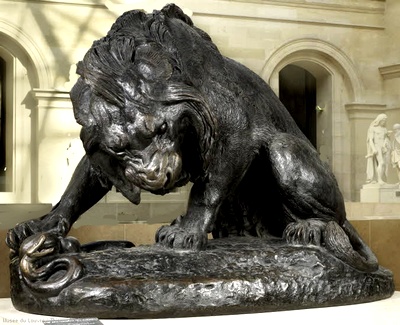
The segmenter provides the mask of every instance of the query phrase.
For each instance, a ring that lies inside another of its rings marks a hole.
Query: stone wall
[[[322,108],[317,120],[317,145],[322,159],[329,163],[335,174],[346,200],[359,201],[359,191],[365,180],[365,143],[367,126],[379,112],[388,114],[388,128],[400,121],[400,75],[398,52],[400,41],[398,37],[400,4],[397,0],[376,1],[360,0],[345,3],[340,0],[310,2],[305,0],[272,1],[176,0],[176,4],[182,7],[198,26],[208,32],[222,53],[248,66],[279,92],[279,71],[288,64],[294,64],[310,72],[317,79],[317,105]],[[105,35],[117,17],[126,10],[161,8],[166,2],[157,0],[141,1],[115,0],[17,1],[5,0],[0,3],[0,56],[7,56],[20,70],[14,79],[15,85],[11,104],[19,126],[15,131],[14,174],[16,179],[11,193],[0,193],[0,201],[4,203],[53,203],[57,202],[83,152],[78,139],[80,127],[75,123],[68,94],[77,77],[75,73],[76,63],[81,60],[93,41]],[[396,181],[393,172],[390,181]]]

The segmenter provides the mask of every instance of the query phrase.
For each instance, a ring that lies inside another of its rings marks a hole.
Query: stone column
[[[46,89],[34,89],[32,93],[37,102],[37,123],[36,127],[37,155],[37,201],[40,203],[56,203],[64,191],[75,168],[77,161],[71,159],[71,146],[78,146],[74,150],[79,152],[81,144],[79,140],[80,127],[75,120],[68,91],[64,90]]]

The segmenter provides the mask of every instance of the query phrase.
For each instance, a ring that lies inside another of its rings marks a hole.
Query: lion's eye
[[[167,128],[167,124],[165,121],[159,128],[158,133],[160,134],[164,134],[166,132]]]

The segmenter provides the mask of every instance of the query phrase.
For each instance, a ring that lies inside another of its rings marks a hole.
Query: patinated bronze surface
[[[292,118],[266,83],[244,66],[222,55],[206,33],[194,26],[190,18],[173,4],[151,14],[131,10],[120,17],[105,37],[95,42],[78,66],[79,79],[70,93],[77,122],[82,125],[81,137],[86,152],[59,203],[43,218],[22,223],[9,231],[7,241],[11,250],[12,296],[15,306],[26,311],[63,315],[88,315],[106,317],[143,317],[188,315],[188,311],[172,304],[187,297],[189,305],[202,301],[194,314],[224,313],[299,308],[376,300],[393,294],[393,280],[390,272],[379,268],[377,259],[347,220],[342,196],[332,172],[319,158],[318,153],[298,128]],[[193,182],[186,214],[178,217],[169,225],[157,230],[155,247],[127,248],[128,243],[104,243],[83,248],[72,239],[65,238],[74,222],[114,186],[133,203],[140,204],[140,189],[163,195],[189,182]],[[307,272],[318,272],[323,282],[314,282]],[[219,240],[207,241],[208,232]],[[160,309],[164,296],[171,300]],[[105,278],[98,277],[99,264]],[[97,304],[108,307],[99,310]],[[272,251],[266,260],[264,255]]]
[[[139,247],[127,249],[122,248],[98,250],[89,252],[69,253],[67,256],[79,259],[87,274],[54,297],[41,296],[27,288],[24,282],[15,281],[13,287],[14,306],[23,311],[66,317],[137,318],[177,317],[261,312],[320,307],[367,302],[389,297],[393,291],[393,282],[390,271],[381,268],[377,271],[370,273],[360,272],[337,259],[323,248],[316,246],[302,246],[288,245],[283,239],[268,239],[252,237],[231,237],[209,241],[207,248],[201,251],[169,249],[160,245]],[[19,271],[18,261],[14,261],[10,267],[16,278]]]

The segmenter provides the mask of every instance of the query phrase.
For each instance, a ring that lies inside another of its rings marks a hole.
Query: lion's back
[[[175,65],[173,82],[177,81],[188,84],[196,88],[203,96],[216,116],[221,127],[228,127],[239,129],[248,125],[258,124],[261,128],[266,125],[273,129],[302,136],[295,123],[286,109],[266,82],[254,72],[243,65],[222,55],[207,33],[196,27],[188,16],[184,14],[178,6],[168,5],[160,11],[156,11],[151,14],[136,10],[127,12],[118,18],[105,38],[97,42],[108,42],[112,39],[123,38],[134,38],[134,47],[146,43],[158,43],[162,51],[170,57],[170,62]]]
[[[247,119],[249,124],[254,128],[258,127],[262,128],[266,128],[275,132],[284,132],[293,134],[302,137],[304,136],[299,129],[288,111],[268,84],[257,74],[242,64],[230,58],[224,57],[224,66],[215,67],[221,71],[217,75],[218,79],[210,80],[210,87],[216,88],[219,93],[215,91],[205,90],[220,98],[221,103],[215,106],[215,110],[223,115],[228,111],[234,111],[233,114],[242,116],[242,118]]]

